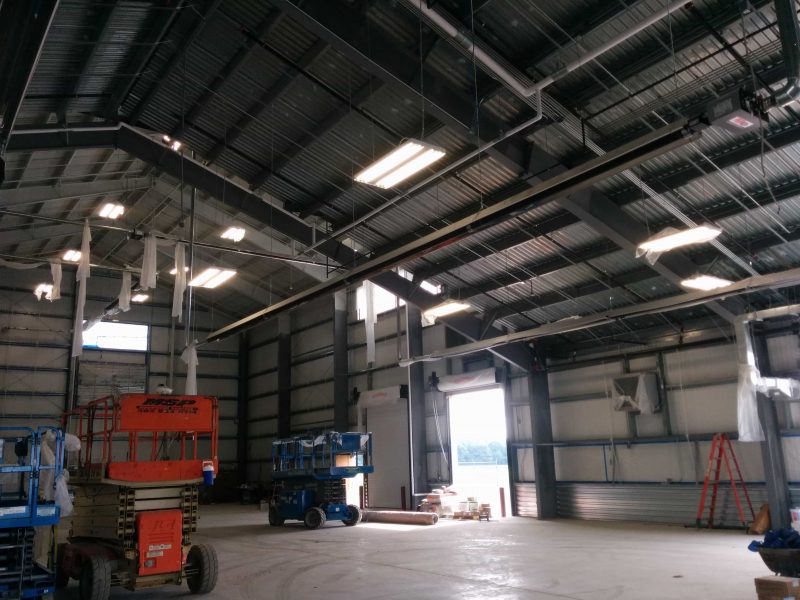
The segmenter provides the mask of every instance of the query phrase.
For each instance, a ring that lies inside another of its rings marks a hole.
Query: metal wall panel
[[[700,493],[700,486],[687,485],[613,484],[559,483],[557,489],[559,516],[592,520],[634,521],[688,525],[694,524]],[[724,526],[739,526],[738,517],[731,491],[728,486],[720,486],[717,508],[717,521]],[[761,483],[747,486],[756,511],[766,500],[766,489]],[[800,501],[800,486],[791,486],[791,492],[793,505]]]
[[[536,488],[534,483],[519,483],[514,485],[514,505],[516,508],[516,512],[515,516],[536,518],[538,514],[536,495]]]

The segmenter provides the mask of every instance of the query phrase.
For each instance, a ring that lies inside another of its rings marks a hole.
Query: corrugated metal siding
[[[514,516],[528,517],[537,518],[537,500],[535,483],[517,483],[513,485],[515,513]]]
[[[700,486],[682,485],[590,484],[560,482],[557,486],[557,504],[559,517],[589,520],[629,521],[686,525],[694,525],[700,493]],[[516,505],[516,516],[537,518],[536,488],[534,483],[518,483],[513,486]],[[729,486],[721,486],[718,500],[716,521],[720,526],[736,527],[740,525],[734,499]],[[766,501],[766,490],[763,484],[750,484],[748,489],[755,511]],[[793,506],[800,501],[800,486],[789,486]]]
[[[558,515],[565,517],[592,520],[634,521],[694,525],[701,490],[701,486],[685,485],[661,485],[559,483],[557,489]],[[723,526],[740,526],[739,520],[732,493],[728,486],[721,486],[719,491],[716,521]],[[748,490],[756,512],[766,500],[766,490],[764,484],[756,485],[750,484]],[[800,500],[800,486],[792,486],[791,491],[793,504]]]

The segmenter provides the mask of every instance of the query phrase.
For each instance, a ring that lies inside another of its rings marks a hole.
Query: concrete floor
[[[331,600],[457,599],[464,600],[634,600],[687,599],[754,600],[753,577],[769,574],[757,555],[746,550],[751,537],[738,532],[697,531],[680,527],[570,521],[539,522],[531,519],[513,518],[488,523],[442,521],[431,527],[365,524],[350,528],[334,523],[310,532],[297,522],[276,529],[266,526],[266,514],[249,505],[201,506],[201,524],[194,540],[213,543],[219,555],[221,579],[208,599]],[[187,587],[174,587],[145,592],[114,591],[111,598],[137,600],[187,596]],[[77,599],[75,583],[57,598]]]

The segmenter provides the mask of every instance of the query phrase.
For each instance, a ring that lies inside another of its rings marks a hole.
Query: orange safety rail
[[[91,478],[99,477],[126,482],[183,481],[203,478],[203,465],[213,463],[214,473],[218,473],[218,403],[216,398],[208,396],[186,396],[151,394],[125,394],[118,397],[104,397],[81,406],[65,415],[65,420],[81,441],[81,450],[79,454],[79,473]],[[211,442],[207,456],[200,456],[199,443],[202,439]],[[126,450],[124,460],[114,456],[121,443]],[[179,454],[171,456],[175,443],[179,443]]]

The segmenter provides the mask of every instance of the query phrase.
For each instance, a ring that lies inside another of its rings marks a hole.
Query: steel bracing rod
[[[616,322],[623,319],[662,313],[692,307],[738,295],[765,290],[784,288],[800,284],[800,268],[795,268],[768,275],[758,275],[747,278],[721,289],[688,293],[581,317],[564,319],[534,328],[518,332],[433,352],[429,354],[416,356],[400,362],[401,367],[421,361],[434,361],[489,350],[493,345],[532,340],[570,332],[580,331]]]
[[[326,267],[326,264],[307,259],[292,257],[279,254],[229,247],[194,240],[194,246],[220,251],[290,263],[310,265],[322,267]],[[7,215],[17,217],[24,217],[44,221],[72,225],[83,228],[84,222],[40,215],[32,215],[15,211],[0,210],[0,215]],[[91,229],[122,232],[133,238],[139,238],[144,237],[145,231],[118,226],[91,223],[88,225]],[[180,243],[189,243],[189,241],[181,238],[159,234],[154,234],[155,238]]]
[[[656,132],[542,182],[505,200],[434,232],[402,247],[356,266],[346,273],[319,284],[271,306],[267,307],[210,334],[207,341],[215,341],[246,329],[265,319],[317,297],[370,277],[496,225],[535,207],[579,192],[632,166],[680,147],[698,138],[699,132],[691,128],[685,120],[665,127]]]

